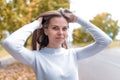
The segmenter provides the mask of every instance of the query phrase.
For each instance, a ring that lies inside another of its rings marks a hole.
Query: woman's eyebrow
[[[59,26],[57,25],[50,25],[53,26]]]
[[[55,24],[49,26],[54,26],[59,27],[59,25]],[[69,27],[69,25],[65,25],[62,27]]]

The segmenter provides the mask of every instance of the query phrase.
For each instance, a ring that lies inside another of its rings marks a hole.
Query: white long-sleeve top
[[[31,23],[24,25],[24,26],[13,33],[6,39],[3,42],[3,46],[13,57],[19,61],[32,67],[36,74],[37,78],[37,80],[79,80],[78,77],[78,73],[77,64],[78,60],[80,60],[94,55],[102,50],[106,47],[112,42],[111,38],[110,38],[102,31],[98,28],[92,24],[83,20],[80,18],[78,18],[77,22],[83,26],[93,37],[95,40],[95,42],[94,43],[89,45],[82,48],[72,48],[68,49],[60,48],[49,48],[45,47],[38,51],[33,51],[28,49],[24,47],[24,45],[28,37],[32,34],[35,29],[39,28],[39,24],[41,24],[37,20]]]

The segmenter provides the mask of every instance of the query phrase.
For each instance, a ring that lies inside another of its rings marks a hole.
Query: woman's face
[[[57,48],[61,47],[62,44],[65,40],[67,35],[68,23],[64,17],[53,17],[50,21],[50,22],[48,26],[48,28],[44,29],[45,34],[48,36],[49,42],[47,47],[53,48]]]

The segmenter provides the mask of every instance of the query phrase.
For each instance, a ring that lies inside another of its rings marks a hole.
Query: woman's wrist
[[[42,20],[44,18],[40,17],[36,20],[39,21],[39,28],[42,28],[42,24],[41,26]]]

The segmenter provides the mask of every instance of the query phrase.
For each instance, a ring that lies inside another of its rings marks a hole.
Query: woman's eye
[[[58,30],[58,27],[53,27],[54,30]]]
[[[64,26],[63,31],[65,31],[69,28],[65,27]]]
[[[55,26],[51,29],[55,30],[59,30],[60,28],[56,26]],[[65,31],[69,28],[66,27],[63,27],[62,30]]]

